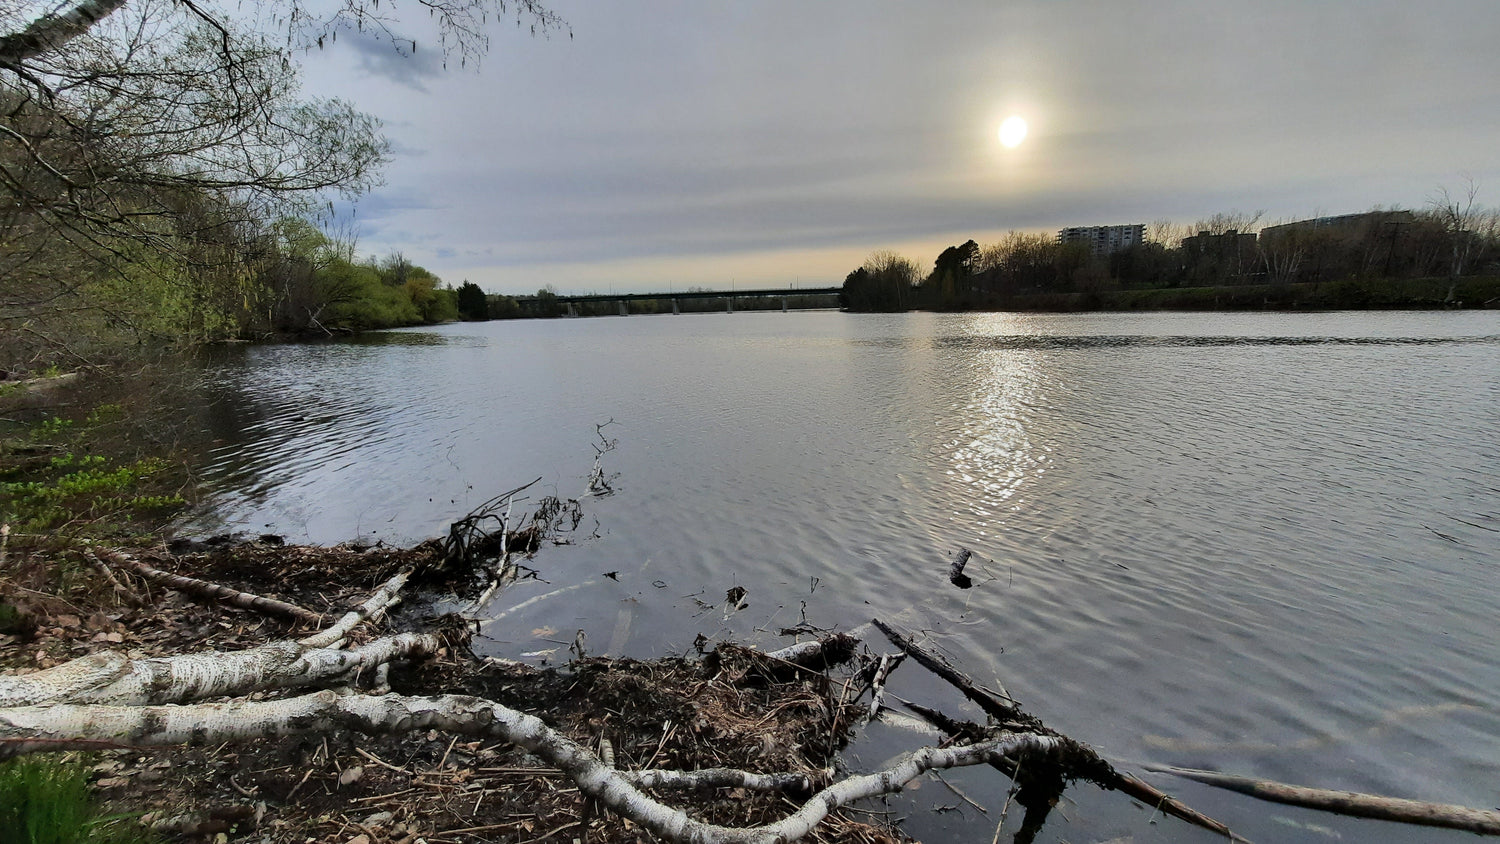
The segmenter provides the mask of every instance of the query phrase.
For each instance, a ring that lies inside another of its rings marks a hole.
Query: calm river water
[[[539,493],[581,494],[600,422],[619,447],[603,457],[618,494],[588,501],[577,544],[543,551],[533,563],[549,583],[528,582],[496,599],[483,648],[510,656],[562,647],[582,628],[593,650],[642,656],[687,651],[697,633],[777,645],[774,629],[801,621],[849,628],[877,615],[918,630],[978,679],[1000,683],[1043,720],[1124,763],[1171,763],[1312,785],[1495,808],[1500,795],[1500,312],[1458,313],[1011,315],[751,313],[484,323],[385,333],[339,344],[251,347],[211,365],[207,422],[217,439],[207,462],[218,520],[199,527],[281,532],[297,542],[427,538],[489,496],[540,476]],[[1338,818],[1254,801],[1158,774],[1148,778],[1256,841],[1470,841],[1470,836]],[[1113,795],[1075,787],[1041,838],[1060,842],[1217,840]],[[998,774],[969,770],[948,778],[991,811],[983,817],[945,789],[934,781],[890,804],[928,841],[990,840],[1004,797]],[[911,740],[877,726],[854,747],[855,763],[873,767]],[[898,671],[895,692],[959,706],[913,665]],[[948,554],[972,548],[972,591],[948,585]],[[731,586],[746,586],[750,607],[725,619],[721,604]]]

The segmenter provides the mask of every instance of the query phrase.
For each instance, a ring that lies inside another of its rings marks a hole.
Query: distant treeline
[[[457,291],[460,314],[464,320],[499,319],[553,318],[565,316],[569,310],[552,289],[545,288],[530,296],[485,295],[478,286],[466,281]],[[619,315],[622,302],[627,313],[632,315],[672,313],[674,297],[669,295],[658,299],[608,300],[574,303],[573,314],[577,316],[604,316]],[[723,312],[727,309],[726,300],[733,296],[732,292],[716,291],[698,287],[688,287],[683,293],[722,293],[722,297],[676,299],[679,313]],[[838,303],[831,294],[801,295],[790,289],[785,299],[787,309],[800,310],[837,307]],[[734,311],[782,310],[782,297],[743,297],[732,300]]]
[[[1453,200],[1444,193],[1426,211],[1384,210],[1259,227],[1260,214],[1220,214],[1189,227],[1152,223],[1143,242],[1103,255],[1086,243],[1061,243],[1055,235],[1012,232],[999,242],[984,247],[972,240],[943,250],[929,272],[896,252],[878,251],[845,278],[840,306],[853,311],[947,310],[1246,309],[1421,307],[1479,307],[1500,305],[1500,213],[1474,205],[1472,189],[1465,200]]]

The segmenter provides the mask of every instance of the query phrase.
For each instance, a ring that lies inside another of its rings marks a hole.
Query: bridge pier
[[[732,296],[727,298],[726,297],[727,308],[726,312],[731,314],[734,312],[733,303],[734,300]]]
[[[679,303],[678,299],[674,298],[672,300],[672,313],[675,315],[680,315],[680,310]]]
[[[566,302],[566,317],[576,317],[577,315],[575,308],[574,303],[570,302]]]
[[[783,313],[787,313],[789,311],[788,302],[788,298],[785,296],[781,297],[781,301]]]
[[[618,314],[621,316],[628,316],[628,310],[625,300],[618,301]]]

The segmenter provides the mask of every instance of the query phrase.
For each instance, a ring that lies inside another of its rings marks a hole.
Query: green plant
[[[32,425],[28,433],[30,441],[57,451],[49,458],[0,467],[0,517],[26,533],[43,533],[67,525],[82,527],[93,533],[117,532],[140,516],[155,515],[187,504],[184,498],[170,491],[170,463],[157,457],[130,461],[123,455],[111,458],[122,450],[104,432],[125,413],[119,405],[102,404],[92,409],[80,425],[65,417],[51,417]]]
[[[142,844],[149,840],[130,817],[119,815],[101,815],[91,801],[87,784],[88,770],[82,762],[35,758],[23,758],[0,764],[0,844]]]

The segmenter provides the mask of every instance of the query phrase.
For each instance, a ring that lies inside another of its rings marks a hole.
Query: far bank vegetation
[[[1162,220],[1146,226],[1146,241],[1108,254],[1097,254],[1085,243],[1062,243],[1053,233],[1010,232],[998,242],[982,245],[973,240],[945,249],[927,272],[915,261],[890,251],[878,251],[845,278],[840,306],[853,311],[950,310],[1154,310],[1493,307],[1500,303],[1500,211],[1477,203],[1477,187],[1471,183],[1459,195],[1439,189],[1422,211],[1377,208],[1365,213],[1264,225],[1260,213],[1225,212],[1183,227]]]

